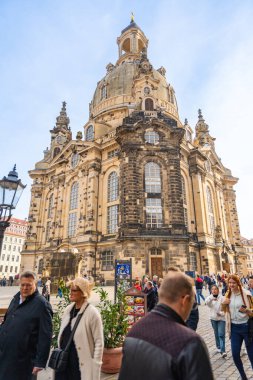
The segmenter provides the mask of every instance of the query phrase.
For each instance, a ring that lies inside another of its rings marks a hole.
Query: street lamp
[[[12,171],[11,170],[6,178],[5,175],[1,181],[0,179],[0,253],[2,246],[5,229],[10,225],[9,221],[12,215],[12,210],[16,208],[18,202],[23,191],[26,186],[22,184],[21,179],[18,179],[18,174],[16,171],[16,164]]]

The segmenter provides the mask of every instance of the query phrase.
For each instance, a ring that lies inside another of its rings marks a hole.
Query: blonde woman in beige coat
[[[102,361],[103,347],[103,331],[101,318],[97,309],[92,305],[88,304],[88,299],[90,295],[90,285],[88,280],[81,278],[76,278],[76,279],[67,284],[70,286],[70,299],[72,302],[66,309],[63,315],[58,340],[58,347],[63,349],[65,348],[77,317],[80,313],[84,313],[75,332],[69,353],[69,361],[66,371],[55,373],[55,380],[99,380]]]

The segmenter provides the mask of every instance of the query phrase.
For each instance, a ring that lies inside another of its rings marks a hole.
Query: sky
[[[60,111],[62,101],[67,101],[67,110],[74,138],[77,131],[81,131],[88,120],[88,107],[98,82],[106,73],[106,65],[110,62],[115,63],[118,57],[116,39],[129,23],[131,11],[135,16],[135,20],[149,40],[148,56],[154,68],[165,67],[167,80],[175,89],[181,122],[186,118],[194,130],[199,107],[215,140],[216,151],[224,166],[228,167],[239,180],[235,187],[241,234],[248,239],[253,237],[251,222],[253,207],[251,192],[253,188],[253,164],[252,153],[253,129],[251,112],[253,96],[253,0],[155,0],[92,0],[0,0],[0,177],[7,175],[15,163],[20,178],[27,186],[14,213],[14,217],[23,218],[28,216],[31,182],[28,173],[43,156],[43,151],[50,143],[50,132]]]

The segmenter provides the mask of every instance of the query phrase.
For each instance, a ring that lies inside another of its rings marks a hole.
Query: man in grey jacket
[[[194,300],[194,296],[191,278],[180,272],[170,272],[163,281],[159,291],[159,304],[145,317],[134,325],[127,336],[124,344],[123,353],[123,360],[119,380],[155,380],[186,380],[184,379],[195,380],[203,379],[208,380],[214,380],[208,354],[205,344],[200,336],[194,331],[188,328],[185,323],[191,310]]]

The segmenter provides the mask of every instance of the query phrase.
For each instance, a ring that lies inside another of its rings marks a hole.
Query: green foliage
[[[53,322],[53,332],[52,347],[57,347],[57,342],[58,336],[60,329],[61,323],[61,319],[64,311],[69,304],[70,304],[69,295],[70,290],[66,287],[66,283],[62,280],[60,280],[58,286],[58,293],[56,297],[59,298],[59,303],[58,301],[55,311],[54,309]],[[60,298],[60,294],[62,295]]]
[[[108,292],[107,292],[102,288],[96,288],[95,291],[100,296],[100,301],[98,307],[100,311],[103,324],[104,336],[104,340],[105,348],[116,348],[122,346],[127,332],[128,325],[127,320],[127,316],[125,315],[125,311],[127,304],[124,295],[124,289],[119,286],[117,293],[117,301],[114,303],[109,300]]]

